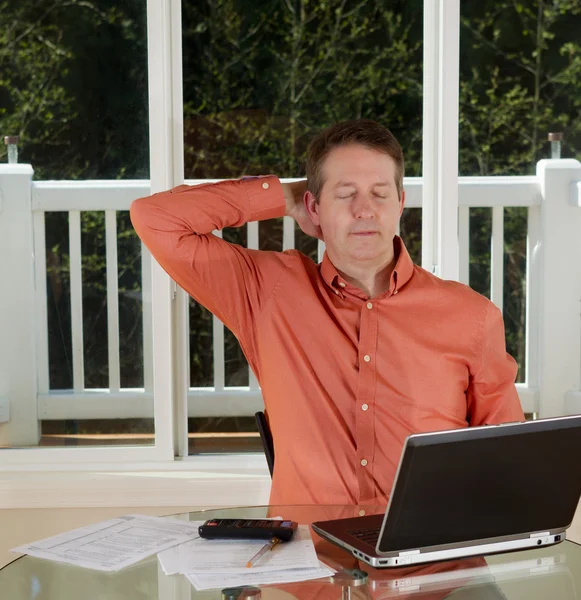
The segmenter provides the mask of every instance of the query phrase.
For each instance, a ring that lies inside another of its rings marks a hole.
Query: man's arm
[[[473,426],[524,420],[524,416],[514,383],[517,371],[517,365],[513,358],[506,352],[505,335],[504,326],[501,313],[495,305],[490,302],[487,306],[479,338],[479,350],[475,370],[471,375],[469,387],[467,393],[467,404],[469,424]]]
[[[252,325],[262,310],[276,283],[286,267],[284,254],[251,250],[229,243],[211,234],[215,230],[221,230],[226,227],[239,227],[250,221],[264,220],[294,213],[296,205],[306,186],[304,182],[282,185],[276,176],[269,176],[194,186],[183,185],[176,188],[134,201],[130,208],[131,219],[136,232],[166,272],[185,290],[226,324],[242,342],[247,341],[253,329]]]

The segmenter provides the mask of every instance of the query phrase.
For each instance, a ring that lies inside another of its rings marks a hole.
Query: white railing
[[[39,418],[49,420],[153,417],[153,402],[151,375],[152,364],[151,305],[145,300],[143,324],[145,365],[145,384],[143,389],[120,389],[118,288],[117,283],[117,211],[128,211],[133,199],[149,194],[148,181],[84,181],[80,182],[34,182],[32,192],[32,208],[34,216],[37,294],[37,305],[40,318],[38,348],[39,390]],[[84,385],[82,288],[81,281],[81,211],[105,211],[109,388],[86,390]],[[71,326],[72,337],[73,389],[65,392],[49,390],[49,366],[47,336],[47,313],[45,243],[45,214],[52,211],[69,212]],[[460,178],[459,205],[461,274],[464,282],[468,283],[469,247],[469,211],[471,207],[492,207],[491,298],[502,310],[503,274],[504,207],[526,206],[531,214],[536,214],[540,205],[540,186],[537,177],[501,177],[473,178]],[[213,386],[209,388],[190,388],[188,416],[251,415],[263,405],[257,381],[250,370],[248,388],[229,388],[225,386],[224,325],[213,317]],[[522,403],[530,413],[538,410],[534,362],[526,365],[527,383],[518,385]],[[422,181],[418,178],[406,178],[407,208],[422,208]],[[283,226],[283,250],[295,248],[295,223],[286,216]],[[142,287],[144,299],[150,295],[149,268],[150,255],[143,247],[142,272],[145,277]],[[246,224],[248,248],[259,249],[259,228],[257,222]],[[319,257],[325,247],[319,242]],[[536,232],[530,242],[536,245]],[[535,356],[535,348],[527,356]],[[201,181],[186,181],[193,185]]]
[[[128,211],[132,200],[149,194],[149,181],[101,181],[59,182],[49,181],[32,183],[32,209],[33,213],[36,295],[37,316],[38,411],[40,420],[116,418],[153,418],[153,412],[153,345],[151,309],[151,255],[142,247],[142,281],[144,389],[122,389],[120,383],[120,368],[117,240],[117,211]],[[108,360],[109,388],[105,390],[85,389],[82,293],[81,211],[105,211],[106,275],[108,339]],[[71,308],[73,390],[64,391],[49,390],[49,371],[45,236],[45,214],[49,212],[67,212],[69,216],[70,300]]]
[[[33,231],[36,327],[37,420],[130,418],[153,417],[153,358],[151,306],[150,255],[144,248],[142,262],[144,387],[139,389],[122,388],[120,380],[117,257],[117,211],[128,211],[133,199],[149,194],[149,181],[85,181],[81,182],[33,182],[30,189]],[[553,375],[547,371],[556,342],[551,340],[552,347],[547,347],[549,311],[554,311],[541,285],[542,280],[555,282],[554,294],[571,292],[577,294],[580,276],[568,274],[575,282],[555,279],[553,271],[558,265],[547,264],[547,249],[567,240],[555,239],[555,224],[550,222],[554,202],[568,205],[560,218],[569,221],[581,212],[566,213],[578,199],[577,178],[581,179],[581,165],[576,161],[545,161],[537,176],[523,177],[464,177],[459,179],[459,215],[460,280],[468,284],[470,207],[490,207],[492,211],[491,266],[491,298],[502,310],[504,247],[504,209],[508,207],[526,207],[528,211],[527,264],[526,382],[517,386],[525,412],[556,412],[562,404],[567,412],[581,412],[581,399],[579,395],[579,359],[576,374],[569,368],[566,400],[553,401],[551,409],[544,408],[538,391]],[[81,211],[105,211],[109,389],[86,389],[84,384],[82,287],[81,282]],[[73,390],[49,390],[49,372],[45,238],[45,214],[52,211],[69,212],[70,290],[72,339]],[[260,390],[255,378],[249,372],[249,386],[238,388],[225,387],[224,326],[214,317],[213,324],[214,386],[206,388],[190,388],[188,392],[188,416],[251,415],[262,406]],[[422,180],[417,178],[405,178],[406,208],[422,208]],[[295,222],[285,216],[282,231],[283,250],[294,248]],[[560,164],[564,166],[554,186],[563,190],[573,188],[569,198],[548,198],[552,193],[547,184]],[[259,223],[249,223],[246,227],[249,248],[259,248]],[[568,324],[568,329],[576,335],[576,343],[568,345],[570,355],[580,344],[578,322]],[[186,294],[178,294],[177,300],[188,315]],[[581,249],[567,241],[573,254]],[[571,227],[572,223],[563,221],[562,228]],[[324,249],[319,243],[319,256]],[[581,300],[581,292],[574,301]]]

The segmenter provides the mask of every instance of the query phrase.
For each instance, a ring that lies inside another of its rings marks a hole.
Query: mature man
[[[276,175],[193,186],[186,185],[133,202],[130,213],[136,231],[161,265],[179,285],[217,316],[234,332],[261,386],[274,438],[276,461],[271,496],[271,504],[385,504],[390,493],[403,443],[408,434],[524,419],[514,384],[516,364],[506,353],[502,315],[491,302],[462,284],[442,280],[413,264],[402,241],[395,232],[406,201],[403,186],[404,160],[401,147],[388,129],[370,120],[357,120],[335,124],[314,138],[307,155],[307,183],[281,184]],[[295,250],[282,253],[248,250],[213,236],[212,231],[285,215],[293,216],[305,232],[324,240],[327,250],[320,266]]]

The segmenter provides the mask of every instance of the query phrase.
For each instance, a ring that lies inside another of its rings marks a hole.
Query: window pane
[[[576,157],[581,149],[581,121],[578,117],[581,104],[581,63],[578,58],[581,47],[578,33],[581,29],[581,6],[578,1],[562,0],[543,2],[536,0],[485,0],[481,2],[461,2],[459,165],[460,175],[535,175],[537,160],[551,157],[550,132],[564,132],[564,138],[560,150],[562,157]],[[504,316],[508,350],[519,363],[518,381],[524,381],[525,373],[526,238],[527,232],[527,209],[511,207],[504,210]],[[490,246],[491,224],[490,209],[471,209],[470,285],[487,296],[490,292]]]
[[[27,1],[6,4],[2,10],[3,27],[0,36],[0,125],[4,134],[19,134],[19,162],[32,164],[36,180],[54,180],[53,187],[62,182],[62,195],[47,194],[41,185],[34,193],[42,208],[46,202],[61,202],[58,208],[41,209],[45,221],[48,347],[48,390],[41,390],[41,446],[153,444],[153,403],[144,396],[144,291],[142,286],[141,245],[131,226],[127,209],[130,198],[125,197],[115,214],[117,263],[111,267],[117,275],[118,353],[117,397],[111,402],[109,391],[112,368],[109,357],[110,323],[106,255],[107,251],[105,206],[100,210],[93,199],[117,194],[114,184],[98,194],[93,192],[91,210],[84,210],[84,193],[91,197],[91,184],[77,189],[67,181],[141,179],[149,177],[146,3],[136,0],[120,3],[109,0],[63,3]],[[77,354],[83,359],[84,371],[79,391],[73,393],[74,379],[73,351],[74,326],[77,321],[84,341]],[[71,206],[80,213],[80,257],[70,237]],[[77,289],[71,283],[75,260],[80,260],[82,310],[78,316],[73,307],[79,301]],[[6,161],[4,144],[0,146],[0,161]]]
[[[274,173],[282,178],[304,176],[306,149],[313,135],[335,121],[360,117],[373,118],[389,127],[402,144],[406,157],[406,175],[421,175],[422,81],[422,3],[369,1],[361,3],[346,3],[340,0],[233,2],[229,0],[182,0],[183,32],[185,179],[226,178]],[[225,449],[224,435],[255,431],[250,408],[246,413],[217,419],[192,416],[189,432],[214,434],[215,450]],[[208,356],[208,317],[198,309],[190,315],[192,382],[205,381],[212,386],[213,375],[193,376]],[[225,386],[248,385],[248,368],[238,344],[230,332],[225,332]],[[282,219],[259,224],[259,249],[278,250],[282,248]],[[295,227],[294,246],[317,262],[317,241]],[[237,235],[225,230],[224,239],[245,244],[246,228],[242,227]],[[190,451],[205,451],[199,444]],[[237,447],[245,448],[240,438]],[[224,404],[224,415],[230,413]]]

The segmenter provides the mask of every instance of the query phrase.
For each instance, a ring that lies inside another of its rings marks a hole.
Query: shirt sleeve
[[[285,198],[280,182],[276,176],[268,176],[193,186],[184,185],[133,201],[130,210],[131,221],[139,237],[169,276],[189,294],[214,314],[237,336],[246,352],[251,351],[251,336],[257,319],[285,268],[285,254],[251,250],[229,243],[214,235],[214,231],[229,227],[239,227],[249,222],[279,217],[285,215]]]
[[[475,371],[471,374],[467,396],[468,419],[471,426],[500,423],[525,420],[517,391],[514,383],[518,368],[516,362],[506,351],[504,324],[500,311],[493,303],[488,302],[481,330],[479,359]]]

